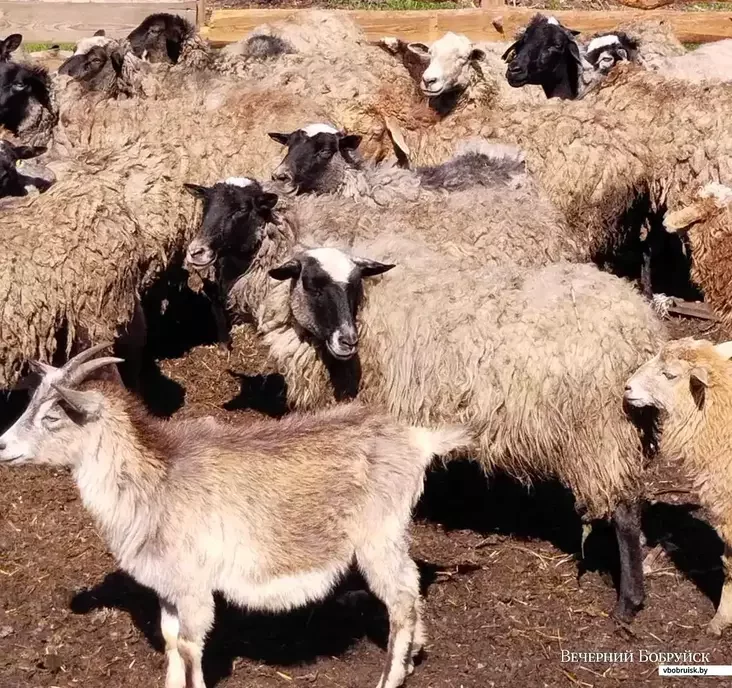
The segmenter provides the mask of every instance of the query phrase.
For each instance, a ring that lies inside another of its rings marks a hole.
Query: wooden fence
[[[92,35],[97,29],[104,28],[107,34],[113,37],[122,37],[126,35],[151,13],[168,12],[180,15],[199,25],[203,23],[203,0],[128,0],[120,2],[110,2],[103,0],[0,0],[0,37],[15,32],[23,34],[25,42],[75,42],[83,37]]]
[[[537,10],[507,6],[497,7],[491,6],[478,9],[448,10],[389,11],[367,10],[360,11],[338,10],[352,16],[372,41],[386,35],[398,36],[410,40],[429,42],[435,40],[448,31],[465,34],[475,40],[501,41],[510,39],[520,27],[525,26]],[[588,33],[610,30],[625,22],[661,18],[670,22],[678,38],[685,42],[707,42],[732,37],[732,12],[715,11],[625,10],[613,11],[549,11],[566,26]],[[278,10],[214,10],[207,24],[201,30],[216,45],[233,42],[245,36],[257,25],[290,17],[299,10],[282,9]]]

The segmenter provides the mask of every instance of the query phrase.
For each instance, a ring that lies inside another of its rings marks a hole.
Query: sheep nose
[[[437,82],[437,78],[433,77],[423,76],[423,81],[424,85],[428,87],[433,85]]]
[[[205,247],[201,246],[191,246],[188,252],[191,257],[196,258],[200,258],[204,256],[206,251]]]
[[[281,168],[277,168],[272,175],[272,180],[277,181],[287,182],[292,180],[291,174],[287,169]]]
[[[1,454],[5,450],[7,446],[6,443],[0,440],[0,452]]]
[[[359,341],[357,332],[353,331],[354,332],[340,332],[338,335],[338,340],[341,345],[352,348],[356,347]]]

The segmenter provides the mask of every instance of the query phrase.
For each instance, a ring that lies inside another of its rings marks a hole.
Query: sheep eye
[[[671,380],[675,379],[679,376],[669,371],[663,371],[663,374],[666,379]]]

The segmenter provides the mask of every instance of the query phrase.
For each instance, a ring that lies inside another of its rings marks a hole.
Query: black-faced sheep
[[[657,438],[659,453],[681,461],[724,544],[723,564],[724,584],[717,612],[707,627],[708,633],[718,636],[732,624],[732,476],[729,459],[732,416],[732,342],[713,346],[710,342],[684,339],[665,344],[659,353],[641,367],[627,382],[624,402],[633,409],[652,408],[659,414]]]
[[[24,161],[39,156],[46,151],[46,147],[16,145],[6,140],[0,140],[0,197],[15,196],[26,196],[30,188],[36,189],[41,192],[47,190],[54,181],[53,174],[48,170],[26,163],[25,168],[19,168],[20,161]]]
[[[189,246],[189,260],[206,265],[216,262],[229,279],[229,296],[234,310],[251,314],[287,381],[290,403],[301,408],[318,407],[355,394],[411,421],[462,420],[480,436],[479,459],[486,470],[502,468],[527,481],[538,476],[555,475],[573,490],[585,519],[613,517],[618,534],[623,572],[617,616],[628,619],[643,601],[638,509],[642,460],[640,441],[621,411],[622,390],[628,375],[653,351],[663,336],[662,326],[631,286],[590,266],[562,263],[530,270],[509,265],[473,269],[426,248],[412,239],[387,232],[364,241],[354,240],[349,254],[330,247],[308,245],[307,227],[271,220],[272,198],[252,182],[244,188],[250,199],[241,207],[235,227],[204,220],[201,233]],[[246,246],[235,265],[227,266],[226,246]],[[361,295],[360,276],[381,273],[381,278]],[[390,271],[393,255],[402,255],[405,263]],[[357,345],[352,336],[359,307]]]
[[[10,62],[0,62],[0,125],[14,134],[24,143],[31,145],[46,145],[50,140],[57,116],[53,102],[53,92],[47,71],[40,66],[23,65]]]
[[[11,34],[4,39],[0,39],[0,61],[4,62],[11,60],[11,54],[17,50],[20,46],[23,38],[21,34]]]

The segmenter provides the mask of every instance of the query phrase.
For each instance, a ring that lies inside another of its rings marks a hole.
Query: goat
[[[730,444],[729,437],[732,423],[732,342],[716,345],[687,338],[666,343],[658,354],[639,368],[629,379],[625,387],[624,402],[631,409],[652,409],[658,416],[657,440],[659,453],[682,461],[682,465],[692,478],[700,498],[724,544],[723,564],[724,584],[718,610],[706,629],[712,635],[719,636],[732,622],[732,472],[729,459]]]
[[[389,649],[379,688],[398,688],[413,669],[413,658],[426,643],[417,567],[408,554],[408,529],[412,511],[422,491],[425,471],[434,456],[470,445],[469,433],[457,426],[431,430],[407,425],[354,403],[312,415],[294,414],[284,419],[223,425],[210,418],[161,422],[149,416],[139,401],[116,385],[89,379],[93,372],[121,360],[113,357],[93,358],[106,344],[85,350],[60,369],[37,363],[33,365],[41,380],[24,414],[0,438],[0,464],[49,463],[70,468],[83,499],[120,566],[139,582],[158,593],[161,607],[161,630],[166,643],[167,669],[166,688],[205,688],[201,662],[205,638],[214,621],[214,591],[220,591],[230,601],[247,608],[279,613],[324,598],[354,562],[388,610],[390,623]]]

